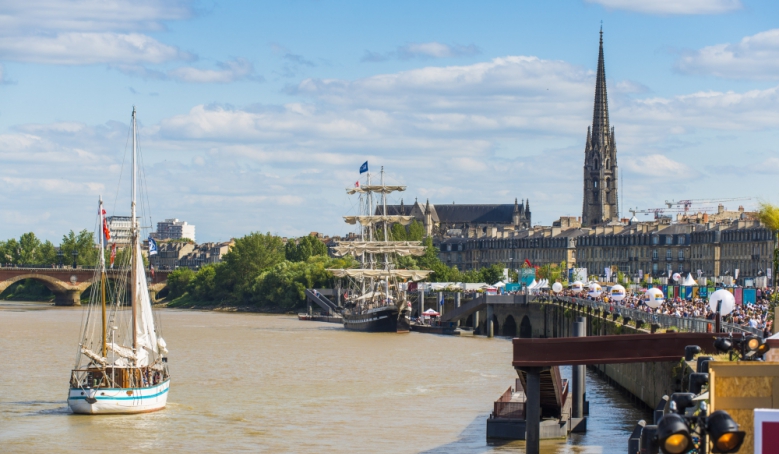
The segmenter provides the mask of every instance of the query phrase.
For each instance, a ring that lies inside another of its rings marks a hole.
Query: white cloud
[[[584,0],[588,3],[598,4],[610,9],[624,10],[642,13],[668,15],[720,14],[738,10],[743,7],[740,0]]]
[[[637,174],[654,177],[662,179],[687,178],[694,177],[696,172],[692,171],[691,168],[681,162],[675,161],[661,154],[652,154],[644,156],[628,156],[621,158],[620,164],[626,167]]]
[[[172,70],[167,73],[169,77],[177,81],[193,83],[227,83],[249,78],[253,78],[254,70],[253,65],[245,59],[237,58],[224,63],[220,62],[216,65],[221,69],[203,69],[192,67],[182,67]]]
[[[122,30],[126,31],[147,29],[158,30],[164,28],[163,21],[188,19],[193,16],[191,1],[183,0],[29,0],[22,1],[11,0],[0,0],[0,29],[5,33],[17,33],[32,34],[55,31],[85,31],[100,32]]]
[[[378,62],[396,58],[401,60],[422,59],[449,58],[471,56],[479,54],[481,49],[474,45],[452,45],[435,42],[427,42],[425,43],[410,43],[399,47],[394,51],[387,52],[383,53],[366,50],[361,60],[365,62]]]
[[[676,68],[684,73],[711,75],[728,78],[741,79],[779,79],[779,29],[773,29],[750,36],[744,37],[739,43],[719,44],[706,47],[697,51],[687,52],[676,61]]]
[[[191,60],[193,56],[172,46],[166,45],[146,35],[134,33],[129,34],[69,32],[51,36],[29,36],[25,37],[13,36],[0,37],[0,55],[3,59],[25,62],[65,65],[85,65],[101,63],[160,63],[176,60]]]
[[[342,190],[355,182],[359,165],[367,159],[375,169],[384,165],[389,182],[409,185],[409,190],[389,202],[430,197],[433,203],[512,203],[515,197],[531,199],[535,222],[549,223],[559,215],[579,215],[584,138],[591,120],[594,84],[594,72],[565,62],[512,56],[469,65],[424,68],[357,79],[306,79],[290,90],[301,97],[299,102],[277,105],[200,105],[139,129],[145,153],[157,162],[145,169],[155,218],[179,217],[197,225],[200,240],[224,239],[258,230],[299,236],[313,230],[338,234],[349,230],[340,223],[340,215],[354,213],[355,205]],[[748,150],[755,136],[779,130],[779,87],[742,92],[701,92],[661,98],[630,83],[609,80],[609,85],[622,89],[610,91],[610,118],[616,130],[620,166],[629,197],[624,205],[655,206],[658,200],[722,193],[723,189],[703,178],[710,162],[743,165],[743,155],[732,150]],[[63,207],[53,212],[50,227],[65,231],[92,220],[94,186],[78,186],[85,194],[60,192],[57,182],[67,180],[79,184],[102,184],[108,194],[116,191],[129,121],[93,126],[72,122],[17,126],[12,133],[0,135],[0,156],[4,191],[0,191],[0,204],[6,212],[17,212],[46,200],[47,206]],[[756,179],[773,177],[752,172],[737,172],[731,184],[749,187]],[[724,129],[734,138],[727,143],[706,136],[721,135]],[[125,187],[120,187],[119,211],[124,208]],[[758,162],[772,156],[763,146]],[[37,185],[24,179],[32,175],[43,182]],[[769,180],[766,187],[777,189]]]
[[[62,65],[80,65],[103,64],[121,65],[156,64],[179,60],[190,60],[194,58],[191,54],[157,40],[141,32],[148,30],[163,30],[165,21],[186,19],[194,15],[189,1],[142,0],[137,2],[128,0],[33,0],[21,2],[6,0],[0,0],[0,58],[12,61]]]

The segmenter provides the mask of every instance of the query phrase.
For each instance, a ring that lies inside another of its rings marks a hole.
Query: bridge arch
[[[41,282],[53,293],[62,292],[69,290],[66,286],[69,284],[57,278],[43,274],[33,273],[27,273],[14,276],[0,282],[0,292],[4,291],[9,287],[15,283],[23,280],[32,279]]]
[[[512,315],[508,315],[505,319],[503,326],[502,336],[516,337],[517,333],[517,325],[515,320]]]
[[[532,325],[528,316],[526,314],[522,320],[520,324],[519,331],[519,338],[532,338]]]

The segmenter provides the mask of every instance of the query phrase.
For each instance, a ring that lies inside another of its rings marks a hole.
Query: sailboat
[[[140,243],[140,230],[136,213],[137,150],[136,131],[136,110],[132,109],[132,167],[131,238],[129,260],[115,271],[108,272],[105,258],[106,236],[110,235],[101,197],[98,210],[103,231],[98,231],[100,256],[95,272],[90,302],[84,309],[85,314],[74,368],[71,372],[67,403],[74,414],[131,414],[155,411],[165,408],[170,384],[170,378],[166,355],[168,351],[152,309]],[[109,274],[116,279],[109,281]]]
[[[397,269],[393,258],[397,256],[423,256],[426,248],[418,241],[390,241],[388,232],[393,224],[409,225],[413,220],[413,216],[387,213],[387,194],[406,190],[406,186],[386,185],[384,181],[384,170],[382,166],[380,185],[371,184],[371,177],[368,171],[366,185],[346,189],[349,195],[359,194],[360,213],[355,216],[344,216],[345,223],[360,226],[360,241],[339,242],[334,248],[334,254],[338,256],[351,255],[359,259],[361,264],[360,268],[346,269],[328,269],[336,278],[346,278],[349,282],[343,317],[344,327],[349,330],[375,332],[389,332],[402,333],[409,332],[411,304],[408,300],[408,283],[427,278],[433,271]],[[380,195],[380,200],[373,201],[375,193]],[[374,201],[377,206],[374,210]]]

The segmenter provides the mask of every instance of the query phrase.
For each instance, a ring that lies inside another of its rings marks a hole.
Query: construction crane
[[[752,197],[735,197],[737,198],[713,199],[693,199],[674,201],[664,201],[668,208],[679,207],[683,207],[684,214],[688,213],[688,212],[693,204],[708,203],[720,203],[733,201],[748,200],[752,200]],[[702,211],[706,211],[703,207],[698,209]]]
[[[653,214],[655,219],[659,219],[663,214],[668,213],[683,213],[688,214],[687,210],[680,208],[656,208],[641,210],[636,208],[627,210],[634,216],[637,214],[646,214],[644,215]],[[704,211],[714,210],[714,207],[700,207],[699,210]]]

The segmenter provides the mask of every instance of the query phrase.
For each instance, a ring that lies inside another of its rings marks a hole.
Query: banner
[[[735,302],[736,305],[742,305],[743,303],[743,289],[740,287],[736,287],[734,292]]]
[[[536,272],[535,268],[520,268],[518,271],[518,277],[519,283],[528,286],[532,284],[536,277]]]
[[[746,304],[756,304],[756,289],[744,289],[743,292],[743,303]]]
[[[605,268],[604,269],[605,279],[607,282],[611,282],[612,271],[611,267],[607,267]]]
[[[573,272],[572,281],[570,282],[580,281],[586,284],[588,281],[587,268],[573,268]]]
[[[683,287],[679,287],[679,296],[684,300],[688,299],[687,298],[687,293],[688,287],[682,286]]]

